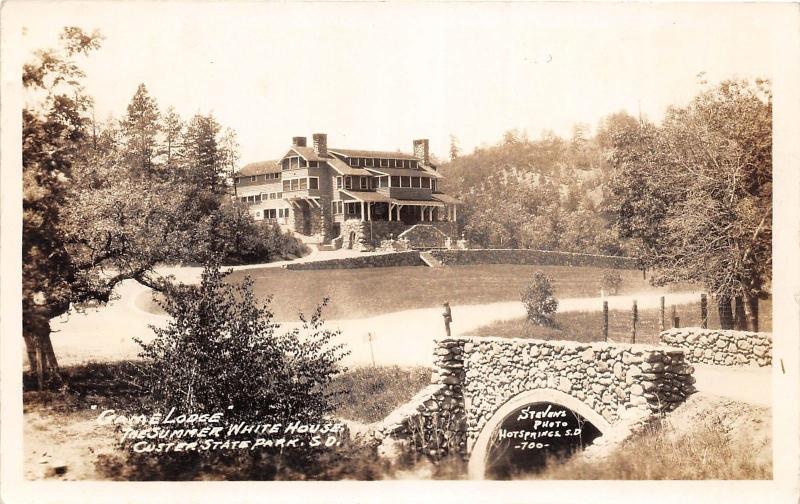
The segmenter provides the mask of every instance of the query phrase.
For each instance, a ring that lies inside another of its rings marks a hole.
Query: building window
[[[417,161],[410,161],[410,168],[413,169],[417,169],[418,165]]]
[[[411,177],[411,187],[416,188],[420,188],[420,177]]]
[[[260,195],[261,201],[266,201],[269,199],[271,199],[271,194],[263,193]]]
[[[430,188],[431,186],[431,179],[427,177],[422,177],[421,180],[421,184],[422,188]]]
[[[299,158],[299,166],[302,167],[307,167],[308,165],[307,160],[303,158]]]
[[[352,189],[352,177],[348,176],[346,176],[345,179],[345,188],[348,189]]]
[[[391,176],[391,183],[390,187],[400,187],[400,177],[398,176]]]
[[[319,178],[317,177],[309,177],[308,182],[309,189],[319,189]]]
[[[436,192],[436,181],[435,179],[431,179],[431,185],[432,191]]]
[[[358,159],[356,158],[349,158],[349,165],[354,167],[358,166]]]
[[[401,176],[401,187],[407,188],[410,187],[410,176]]]
[[[316,161],[309,161],[309,167],[318,167],[318,162]]]
[[[255,182],[256,180],[256,176],[251,176],[249,180],[251,182]]]
[[[387,159],[380,159],[380,166],[383,167],[388,167],[389,165],[389,160]]]
[[[352,203],[349,203],[347,206],[347,213],[352,215],[356,213],[356,205]]]
[[[282,183],[283,189],[283,191],[287,192],[291,190],[290,184],[290,180],[283,180],[283,185]]]
[[[343,187],[343,183],[342,176],[337,176],[336,179],[336,185],[337,189],[341,189]]]
[[[241,202],[245,202],[245,203],[247,202],[247,198],[245,197],[241,197],[239,198]]]
[[[295,191],[299,189],[299,179],[291,179],[291,184],[290,184],[292,192],[293,191]]]
[[[366,161],[365,166],[369,167],[373,167],[373,162],[375,161],[371,158],[366,158],[365,161]]]
[[[306,190],[308,187],[308,179],[304,178],[300,178],[302,179],[299,179],[299,189],[302,190]]]
[[[367,177],[360,177],[360,188],[363,189],[368,189],[368,181]]]
[[[278,192],[277,195],[277,199],[281,199],[282,197],[283,192],[282,194],[282,192]]]

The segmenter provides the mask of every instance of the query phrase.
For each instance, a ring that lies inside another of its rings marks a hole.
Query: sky
[[[517,129],[537,138],[546,129],[567,137],[577,122],[595,126],[605,115],[622,110],[658,121],[669,105],[684,105],[702,89],[698,73],[712,84],[728,78],[772,77],[780,73],[781,42],[774,27],[786,13],[786,5],[731,4],[660,4],[376,3],[101,2],[11,3],[3,7],[24,25],[23,51],[55,46],[60,28],[71,25],[100,30],[105,37],[101,49],[80,62],[87,73],[86,89],[95,99],[95,117],[122,116],[138,84],[144,83],[163,111],[171,104],[185,119],[196,113],[213,113],[222,125],[237,131],[242,163],[279,158],[295,137],[327,132],[330,147],[412,152],[412,140],[429,137],[432,153],[447,159],[451,134],[457,138],[463,152],[498,142],[506,130]]]

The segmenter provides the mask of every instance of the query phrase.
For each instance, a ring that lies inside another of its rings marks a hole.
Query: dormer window
[[[368,182],[369,182],[367,177],[360,177],[360,188],[363,189],[368,189]]]
[[[350,166],[357,167],[358,165],[358,158],[350,158],[349,161]]]
[[[380,159],[380,167],[388,167],[389,165],[389,160],[387,159]]]
[[[348,189],[352,189],[352,177],[348,176],[346,176],[345,179],[345,188]]]
[[[418,165],[417,161],[411,161],[410,164],[410,168],[413,169],[417,169]]]
[[[373,161],[375,161],[371,158],[366,158],[366,162],[365,166],[369,167],[373,167]]]

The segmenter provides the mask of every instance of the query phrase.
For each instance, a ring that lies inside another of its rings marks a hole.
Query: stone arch
[[[468,465],[468,479],[484,480],[486,469],[486,461],[494,431],[499,428],[505,419],[515,410],[528,404],[544,402],[549,402],[559,404],[576,412],[592,424],[604,435],[610,431],[612,426],[605,418],[580,400],[566,393],[552,389],[538,389],[522,392],[511,398],[495,412],[480,432],[471,450]]]

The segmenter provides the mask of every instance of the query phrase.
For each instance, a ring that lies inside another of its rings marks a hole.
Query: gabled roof
[[[337,158],[334,157],[326,160],[326,162],[337,172],[342,175],[368,176],[372,175],[363,168],[352,167],[343,161]]]
[[[281,158],[281,159],[285,158],[293,152],[297,154],[302,157],[308,161],[328,161],[331,157],[322,157],[318,155],[312,147],[304,147],[292,146]]]
[[[252,176],[270,173],[279,173],[281,170],[280,166],[277,161],[265,161],[249,163],[236,172],[234,176]]]
[[[420,161],[414,155],[400,152],[381,151],[359,150],[348,149],[328,148],[329,152],[342,155],[348,157],[379,158],[390,159],[413,160]]]

